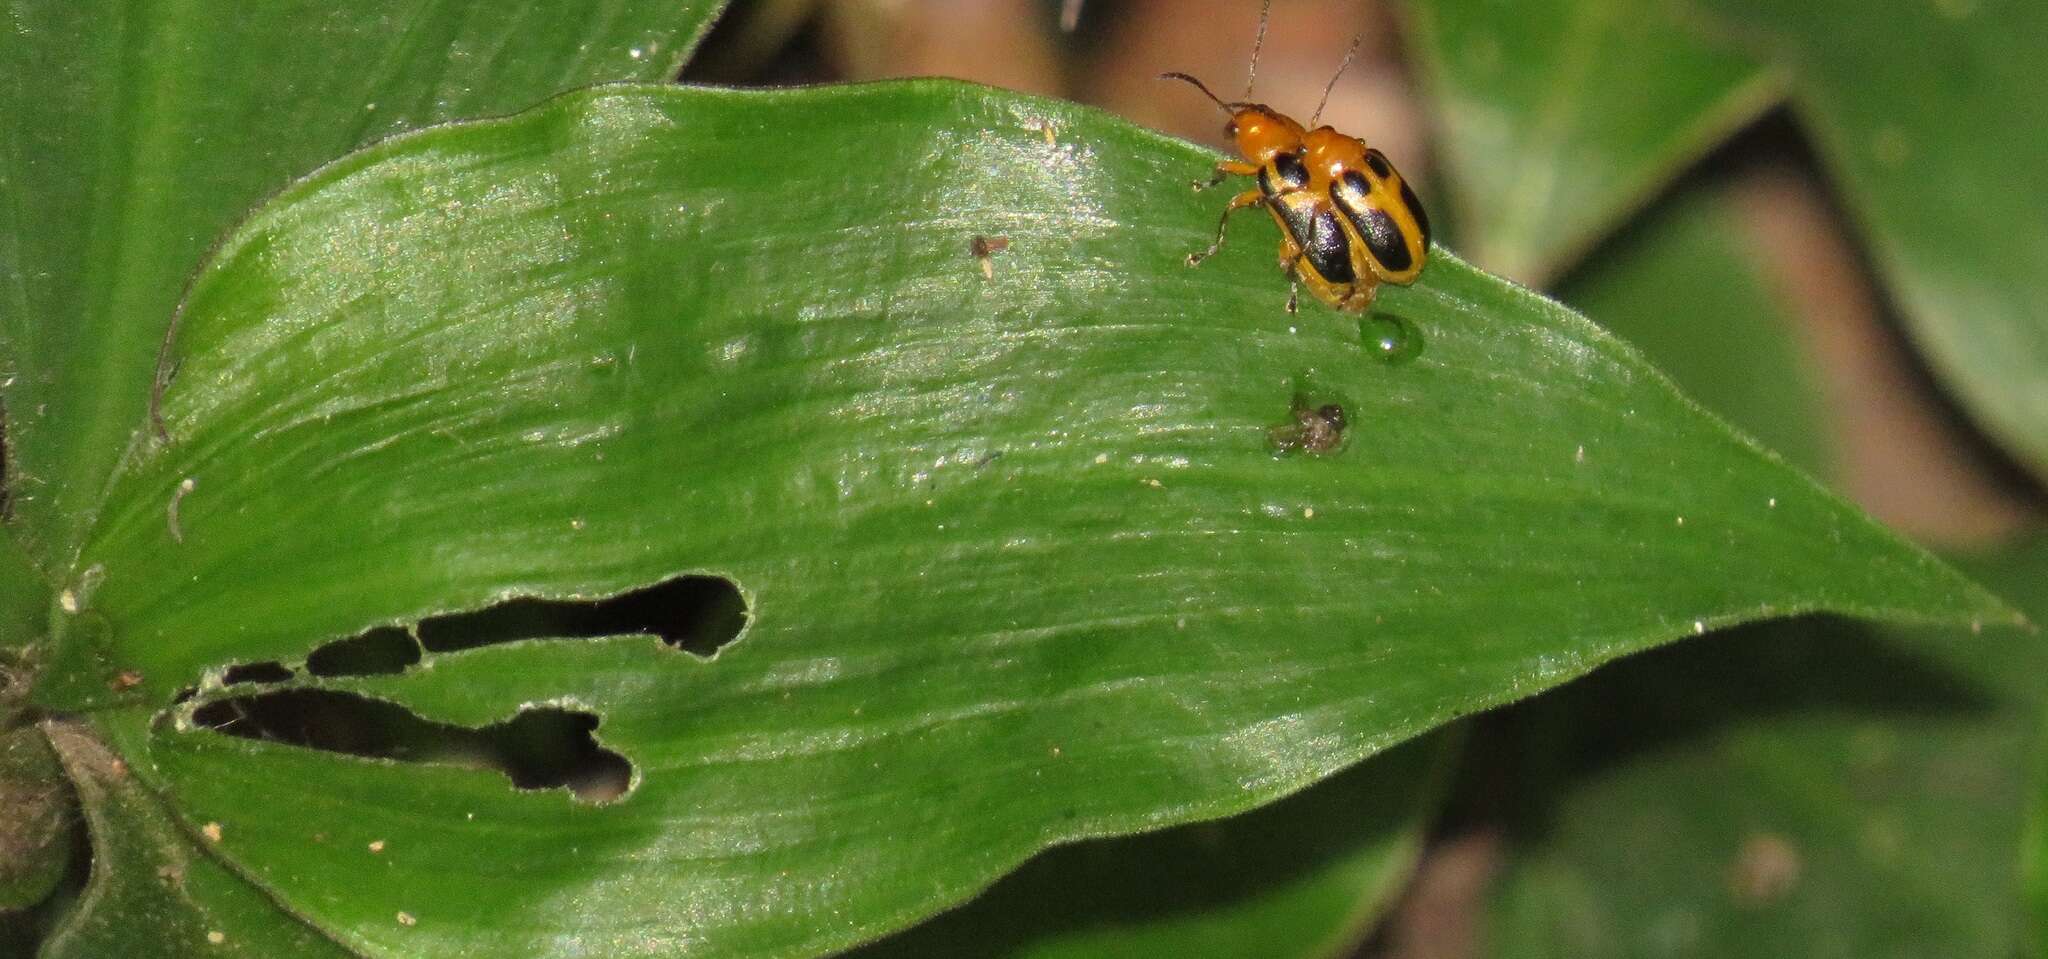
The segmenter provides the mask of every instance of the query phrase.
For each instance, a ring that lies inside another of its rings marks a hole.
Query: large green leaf
[[[5,408],[13,507],[34,555],[52,569],[69,561],[118,457],[141,425],[153,358],[185,281],[209,246],[256,202],[323,162],[393,132],[446,120],[508,113],[567,89],[607,80],[671,78],[720,5],[716,0],[543,0],[488,6],[454,0],[266,0],[262,2],[63,0],[10,4],[0,18],[0,299],[0,408]]]
[[[101,959],[110,955],[148,959],[183,957],[342,957],[348,954],[284,912],[206,853],[192,832],[202,827],[182,828],[86,723],[52,720],[42,725],[75,785],[90,827],[94,863],[89,882],[63,924],[41,945],[40,959]]]
[[[1412,44],[1432,98],[1457,226],[1477,263],[1519,278],[1545,282],[1573,262],[1644,199],[1737,127],[1776,101],[1779,83],[1748,58],[1705,47],[1667,5],[1605,0],[1524,0],[1507,4],[1482,0],[1407,0]]]
[[[2048,167],[2048,77],[2038,67],[2041,37],[2048,36],[2048,6],[2029,0],[1950,0],[1872,4],[1838,0],[1787,4],[1758,0],[1687,0],[1717,15],[1728,36],[1790,69],[1797,109],[1900,305],[1912,336],[1941,378],[1985,428],[2039,471],[2048,466],[2048,275],[2041,268],[2048,256]]]
[[[2037,739],[2031,766],[2030,797],[2020,851],[2020,862],[2026,911],[2025,954],[2036,957],[2048,955],[2048,710],[2043,710],[2036,728]]]
[[[2038,750],[2048,649],[2037,635],[2001,631],[1911,630],[1811,619],[1747,629],[1710,644],[1688,644],[1625,662],[1521,710],[1534,748],[1521,749],[1537,785],[1521,792],[1510,862],[1496,905],[1489,954],[1512,957],[1777,956],[1931,956],[2005,959],[2018,953],[2022,930],[2017,861],[2031,760]],[[1972,564],[1990,582],[2011,589],[2040,617],[2048,550],[2038,547]]]
[[[2040,698],[2017,688],[2046,666],[2038,637],[2006,633],[1974,637],[1809,620],[1757,629],[1623,663],[1506,715],[1518,736],[1494,747],[1535,781],[1510,791],[1508,868],[1494,907],[1491,954],[1513,956],[2010,955],[2015,931],[2012,872],[2022,758]],[[1700,401],[1822,467],[1824,419],[1786,319],[1758,281],[1755,262],[1725,204],[1723,177],[1701,174],[1605,245],[1562,285],[1566,296],[1634,341]],[[2024,555],[1977,567],[2021,596],[2037,595],[2042,557]]]
[[[46,627],[51,595],[49,581],[18,542],[9,526],[0,523],[0,668],[6,668],[15,652],[27,646],[40,637]],[[0,707],[8,704],[7,696],[0,694]],[[7,719],[4,708],[0,708],[0,722]],[[10,685],[0,676],[0,687]]]
[[[71,865],[74,805],[57,759],[41,732],[28,725],[0,732],[0,808],[8,811],[0,820],[0,954],[8,954],[11,937],[5,928],[16,921],[19,913],[46,900]]]
[[[1281,796],[1448,719],[1542,689],[1622,654],[1725,623],[1812,609],[1949,621],[2009,615],[1999,603],[1696,410],[1633,352],[1571,312],[1438,253],[1420,286],[1381,297],[1427,339],[1419,360],[1391,366],[1366,355],[1353,322],[1317,307],[1285,316],[1270,223],[1243,223],[1236,248],[1194,271],[1180,257],[1203,242],[1220,198],[1166,189],[1214,156],[1070,105],[935,81],[769,93],[643,88],[596,89],[507,120],[432,130],[351,156],[287,191],[226,242],[189,295],[165,415],[172,439],[117,477],[60,621],[65,661],[141,674],[135,690],[50,681],[46,703],[91,709],[113,698],[174,712],[154,725],[123,709],[102,725],[187,823],[223,823],[217,854],[340,941],[371,954],[805,954],[858,942],[956,900],[1050,843],[1230,814]],[[190,722],[230,661],[299,660],[322,641],[515,596],[603,597],[693,571],[731,577],[752,607],[746,633],[708,662],[640,636],[525,641],[437,654],[403,673],[319,681],[403,706],[430,722],[481,727],[539,707],[589,711],[600,742],[635,765],[633,792],[601,806],[450,765],[370,761],[220,735]],[[1267,437],[1297,391],[1344,403],[1355,425],[1338,453],[1275,458]],[[1009,237],[986,281],[967,249],[975,233]]]
[[[1689,395],[1794,464],[1825,478],[1839,473],[1814,360],[1804,350],[1791,309],[1775,295],[1756,250],[1743,242],[1749,233],[1739,216],[1727,177],[1702,174],[1679,187],[1665,200],[1647,209],[1558,284],[1558,297],[1638,348]]]
[[[887,959],[937,956],[996,959],[1109,959],[1122,956],[1173,956],[1182,959],[1322,959],[1349,954],[1408,880],[1441,791],[1435,787],[1462,737],[1441,734],[1398,747],[1286,799],[1228,820],[1188,825],[1157,833],[1079,843],[1046,852],[969,904],[915,929],[852,953],[847,959]]]

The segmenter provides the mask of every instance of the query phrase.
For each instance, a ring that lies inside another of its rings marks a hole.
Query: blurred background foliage
[[[1604,0],[1275,0],[1253,98],[1305,117],[1356,35],[1362,54],[1338,81],[1323,119],[1387,151],[1422,192],[1445,243],[1491,269],[1548,291],[1636,344],[1695,398],[1911,537],[1954,556],[2041,620],[2048,560],[2041,544],[2044,364],[2041,195],[2014,199],[1989,184],[2039,183],[2041,78],[2015,66],[2038,10],[1981,0],[1807,5],[1777,13],[1737,1],[1625,4]],[[1216,928],[1259,929],[1262,910],[1300,909],[1263,940],[1272,955],[1474,956],[1919,955],[2006,957],[2033,947],[2045,902],[2039,875],[2042,649],[2032,634],[1976,643],[1956,634],[1805,618],[1654,652],[1478,722],[1412,875],[1365,877],[1358,849],[1387,840],[1384,823],[1304,811],[1372,778],[1384,756],[1296,801],[1231,821],[1050,852],[966,908],[873,949],[872,955],[1240,955],[1242,942]],[[779,85],[939,74],[1078,100],[1227,151],[1213,105],[1154,79],[1164,69],[1194,73],[1228,96],[1240,87],[1257,27],[1258,3],[1100,2],[897,0],[768,0],[737,4],[684,78],[707,83]],[[1305,889],[1342,874],[1356,894],[1315,900]],[[1217,880],[1236,863],[1252,882]]]

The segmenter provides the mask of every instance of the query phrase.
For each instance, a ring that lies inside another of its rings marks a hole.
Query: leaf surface
[[[1084,842],[1048,850],[964,907],[901,934],[848,954],[848,959],[942,956],[987,959],[1105,959],[1117,956],[1178,956],[1187,959],[1231,959],[1249,955],[1321,959],[1347,954],[1395,901],[1412,872],[1441,792],[1438,788],[1463,737],[1439,734],[1396,747],[1302,792],[1240,816],[1140,835]]]
[[[1275,799],[1453,718],[1550,687],[1614,657],[1719,625],[1810,609],[1953,622],[2010,615],[1999,602],[1702,413],[1631,350],[1572,312],[1438,252],[1420,285],[1380,299],[1425,340],[1419,359],[1394,366],[1366,354],[1355,321],[1314,306],[1287,317],[1269,222],[1240,223],[1235,248],[1190,271],[1222,198],[1169,189],[1214,156],[1074,106],[937,80],[768,93],[617,87],[571,95],[510,119],[432,130],[362,151],[291,188],[226,242],[188,297],[164,414],[173,442],[130,462],[86,548],[62,654],[147,678],[124,693],[97,682],[43,687],[49,704],[167,708],[184,686],[200,693],[153,727],[119,710],[113,737],[186,821],[225,824],[218,855],[339,941],[367,954],[809,955],[866,940],[958,900],[1048,844],[1227,815]],[[427,722],[481,730],[537,708],[588,714],[597,743],[633,764],[630,793],[598,805],[446,761],[367,760],[198,729],[193,711],[264,686],[221,683],[229,663],[302,660],[319,645],[383,624],[412,624],[522,596],[564,600],[620,596],[685,574],[729,578],[749,605],[746,631],[708,660],[632,632],[440,649],[398,674],[292,680],[392,704]],[[1333,454],[1275,457],[1268,438],[1297,393],[1344,405],[1353,427]],[[986,279],[968,247],[975,234],[1008,238]]]
[[[61,923],[41,945],[40,959],[100,959],[107,956],[165,959],[189,957],[267,957],[283,955],[313,959],[340,959],[349,955],[271,902],[204,851],[203,824],[182,827],[88,723],[54,720],[41,724],[78,793],[81,807],[87,817],[94,864],[87,885]]]
[[[1559,282],[1558,297],[1639,349],[1689,395],[1798,467],[1828,480],[1840,473],[1816,363],[1799,332],[1800,321],[1772,286],[1755,251],[1742,242],[1750,233],[1742,221],[1729,177],[1705,176],[1684,184],[1650,207],[1602,247],[1601,255],[1580,265]]]
[[[1503,715],[1500,727],[1518,733],[1497,745],[1506,776],[1527,787],[1507,790],[1507,862],[1491,910],[1490,956],[1548,956],[1925,954],[2008,957],[2017,941],[2013,876],[2025,756],[2038,750],[2039,674],[2045,662],[2039,635],[2009,631],[1919,630],[1812,618],[1753,627],[1624,662]],[[1650,210],[1565,281],[1564,295],[1639,344],[1698,399],[1818,470],[1828,468],[1826,421],[1791,322],[1763,284],[1728,201],[1725,178],[1702,175]],[[1976,559],[1969,567],[2019,598],[2038,599],[2043,553],[2036,548]]]
[[[608,80],[663,80],[674,76],[720,6],[715,0],[533,0],[489,7],[455,0],[371,0],[341,4],[312,0],[222,4],[205,0],[68,0],[10,5],[0,20],[0,211],[0,410],[7,414],[8,483],[24,546],[47,568],[70,562],[117,460],[141,426],[154,358],[182,288],[210,246],[257,203],[320,164],[382,136],[447,120],[510,113],[564,90]]]
[[[1535,786],[1522,794],[1508,869],[1496,898],[1488,954],[1505,957],[1932,955],[2002,959],[2019,953],[2023,929],[2018,861],[2033,758],[2041,750],[2042,672],[2048,661],[2040,635],[2009,630],[1915,630],[1815,618],[1746,628],[1706,644],[1685,644],[1619,664],[1524,710],[1531,737]],[[1970,564],[2039,614],[2048,551],[2037,545]]]
[[[13,655],[42,637],[46,625],[50,604],[49,580],[35,564],[16,538],[11,527],[0,523],[0,663],[9,663]]]

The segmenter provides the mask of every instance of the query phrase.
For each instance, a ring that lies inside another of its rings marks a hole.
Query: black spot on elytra
[[[1376,149],[1368,149],[1365,156],[1365,163],[1377,177],[1383,181],[1392,179],[1394,175],[1393,167],[1382,152]]]
[[[1356,170],[1345,174],[1340,187],[1333,187],[1333,198],[1364,240],[1372,257],[1390,272],[1398,273],[1406,271],[1413,266],[1413,260],[1399,227],[1388,213],[1369,200],[1370,184]],[[1341,192],[1347,188],[1355,193]]]
[[[1340,226],[1333,211],[1325,208],[1316,211],[1309,242],[1303,244],[1307,259],[1316,272],[1332,284],[1343,284],[1355,281],[1356,275],[1351,262],[1350,243]]]
[[[1309,172],[1303,163],[1300,152],[1293,153],[1279,153],[1273,159],[1271,166],[1279,175],[1280,184],[1291,189],[1304,189],[1309,183]],[[1269,194],[1275,191],[1268,189]]]
[[[1422,203],[1404,178],[1400,185],[1400,194],[1404,203],[1412,214],[1419,230],[1421,247],[1426,250],[1431,240],[1431,228]]]

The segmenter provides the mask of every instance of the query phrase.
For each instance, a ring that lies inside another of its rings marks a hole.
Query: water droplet
[[[1391,364],[1403,364],[1416,358],[1422,351],[1423,339],[1419,331],[1411,324],[1396,317],[1375,313],[1360,320],[1360,327],[1363,344],[1367,352]]]

